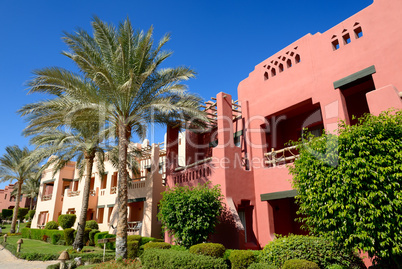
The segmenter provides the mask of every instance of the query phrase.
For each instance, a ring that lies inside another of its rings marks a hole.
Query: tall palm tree
[[[2,182],[7,181],[17,181],[17,198],[15,204],[13,216],[10,231],[11,233],[15,233],[15,229],[16,225],[22,186],[25,180],[33,176],[32,174],[38,173],[38,168],[37,163],[33,161],[29,162],[24,161],[29,157],[31,151],[26,147],[22,148],[22,150],[19,146],[15,145],[6,147],[6,152],[0,159],[0,179]]]
[[[56,154],[57,158],[51,158],[47,165],[54,164],[54,173],[61,169],[71,160],[76,159],[80,178],[85,175],[84,187],[81,212],[78,220],[77,233],[73,245],[74,249],[82,249],[84,245],[83,240],[89,201],[91,177],[94,163],[96,161],[100,174],[104,174],[104,149],[102,146],[103,139],[102,130],[98,124],[90,121],[86,122],[80,121],[79,123],[75,122],[68,122],[71,124],[67,130],[63,130],[60,127],[56,128],[50,125],[49,127],[39,132],[26,129],[25,134],[30,135],[35,134],[30,142],[38,146],[36,154],[32,157],[42,159]],[[41,102],[37,105],[44,104],[45,103]],[[57,109],[52,112],[56,114]]]
[[[25,181],[21,188],[21,194],[25,195],[25,197],[30,198],[30,208],[28,209],[32,210],[33,206],[33,203],[34,199],[38,197],[39,193],[41,177],[40,173],[36,173],[38,174],[34,174],[29,178]],[[16,197],[18,190],[19,189],[13,189],[12,193],[10,194]]]
[[[104,22],[96,17],[92,20],[93,36],[80,29],[73,33],[65,33],[64,40],[70,51],[62,53],[72,59],[86,79],[77,79],[75,74],[61,68],[46,68],[35,71],[35,78],[29,82],[30,93],[37,92],[48,93],[61,96],[65,95],[81,102],[82,106],[91,109],[95,109],[106,116],[105,120],[115,127],[118,140],[119,156],[119,178],[118,195],[119,217],[117,228],[116,249],[116,258],[127,257],[127,183],[128,177],[126,167],[128,146],[133,133],[140,138],[144,138],[150,122],[169,124],[175,123],[179,120],[191,120],[191,124],[201,124],[207,120],[206,115],[199,110],[200,98],[186,91],[186,86],[181,82],[195,76],[195,72],[187,67],[161,68],[162,63],[171,56],[173,52],[161,50],[170,39],[170,35],[166,35],[154,46],[152,26],[146,33],[134,29],[128,19],[119,24],[117,28]],[[46,115],[41,121],[46,121]],[[50,117],[50,120],[59,120]]]

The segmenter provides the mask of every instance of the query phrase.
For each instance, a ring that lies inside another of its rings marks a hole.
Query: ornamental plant
[[[338,135],[326,134],[319,138],[310,138],[310,142],[299,141],[298,146],[300,156],[289,169],[294,179],[294,186],[299,194],[296,198],[300,208],[298,213],[304,216],[303,220],[310,231],[315,234],[326,236],[348,248],[355,248],[368,252],[369,256],[395,267],[400,263],[402,254],[402,238],[400,234],[402,225],[402,111],[388,111],[382,113],[378,116],[366,115],[359,119],[358,124],[350,126],[341,121],[339,128]]]
[[[74,224],[76,220],[76,215],[74,214],[67,214],[65,215],[60,215],[58,218],[58,222],[60,226],[64,229],[71,228]]]
[[[177,186],[162,193],[163,197],[160,203],[158,217],[161,221],[164,229],[174,236],[177,243],[188,248],[195,244],[205,242],[210,234],[214,232],[218,219],[223,209],[222,202],[223,197],[219,185],[211,187],[209,182],[203,185],[198,185],[194,187],[182,186]]]

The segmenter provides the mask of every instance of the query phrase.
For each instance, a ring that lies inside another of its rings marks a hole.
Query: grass
[[[69,253],[71,259],[75,257],[82,257],[83,262],[84,261],[88,260],[92,262],[101,262],[103,255],[103,249],[96,247],[89,246],[85,246],[81,252],[77,252],[73,250],[71,246],[55,245],[50,244],[42,241],[23,238],[23,243],[21,247],[21,252],[17,254],[20,258],[31,260],[57,260],[62,251],[67,250]],[[7,244],[6,248],[14,254],[16,250],[17,246],[17,241],[22,238],[20,234],[15,236],[9,236],[7,239]],[[114,251],[106,250],[106,255],[114,257]],[[0,238],[0,242],[3,242],[4,238]]]
[[[2,227],[2,234],[4,234],[10,232],[11,224],[3,224]],[[20,228],[24,228],[25,226],[25,224],[23,224],[21,225],[20,223]]]

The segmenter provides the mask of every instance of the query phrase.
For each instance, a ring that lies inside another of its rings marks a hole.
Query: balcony
[[[186,166],[176,168],[173,177],[174,184],[182,183],[186,182],[203,178],[206,178],[211,175],[211,169],[208,164],[212,159],[213,158],[209,157]]]
[[[111,189],[110,194],[116,194],[117,192],[117,186],[112,186]]]
[[[272,151],[264,154],[264,155],[267,159],[265,162],[266,165],[271,167],[275,167],[279,165],[285,165],[283,164],[293,163],[299,156],[296,146],[290,146],[292,147],[288,147],[275,151],[272,147]]]
[[[49,195],[43,195],[42,197],[42,201],[48,201],[52,199],[52,194],[47,194]]]
[[[67,193],[67,196],[70,197],[79,196],[80,192],[81,191],[73,191],[69,190]]]

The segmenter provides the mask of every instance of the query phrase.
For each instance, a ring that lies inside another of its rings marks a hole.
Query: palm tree
[[[118,195],[119,217],[117,228],[116,249],[116,258],[127,257],[127,183],[128,177],[126,168],[128,145],[134,133],[140,138],[144,138],[150,122],[166,124],[177,124],[177,120],[191,120],[192,124],[203,124],[206,120],[206,115],[199,110],[200,98],[186,91],[186,87],[181,82],[195,76],[195,72],[187,67],[161,68],[162,63],[171,56],[172,52],[162,50],[163,46],[171,39],[169,35],[164,35],[155,47],[152,35],[153,31],[152,26],[146,33],[133,29],[131,22],[127,19],[116,27],[103,22],[96,17],[92,20],[93,37],[84,30],[79,29],[74,33],[65,33],[64,40],[70,51],[62,53],[72,59],[86,79],[77,79],[77,75],[61,68],[46,68],[35,71],[35,78],[29,82],[30,93],[38,92],[54,94],[60,96],[65,95],[80,102],[83,107],[96,110],[105,115],[105,120],[115,127],[118,140],[119,158],[119,178]],[[45,116],[38,121],[39,126],[48,120],[59,121],[59,119]]]
[[[30,208],[28,209],[32,210],[33,204],[34,199],[39,196],[39,192],[41,177],[40,173],[35,174],[33,175],[25,181],[21,188],[21,194],[25,195],[28,198],[30,198]],[[18,189],[13,189],[13,190],[10,195],[16,196],[17,194]]]
[[[38,146],[36,154],[32,157],[42,159],[51,156],[57,155],[57,158],[51,158],[46,165],[55,164],[54,173],[61,169],[71,160],[76,159],[80,178],[85,175],[84,187],[81,212],[78,221],[77,232],[73,246],[76,250],[84,248],[83,240],[89,201],[91,177],[94,163],[96,159],[100,174],[104,174],[104,149],[101,145],[103,138],[102,132],[100,126],[95,122],[85,122],[81,121],[77,123],[70,122],[69,130],[61,130],[60,126],[57,128],[50,126],[39,133],[35,131],[32,132],[27,128],[24,134],[31,135],[35,133],[30,142]],[[56,115],[57,108],[53,111]],[[39,105],[44,103],[40,101]]]
[[[15,233],[15,229],[16,225],[22,186],[25,180],[32,177],[32,174],[38,173],[38,168],[37,163],[33,161],[29,162],[26,161],[31,152],[26,146],[22,149],[15,145],[6,147],[6,152],[0,159],[0,178],[1,182],[17,180],[17,193],[13,216],[10,231],[10,233]]]

